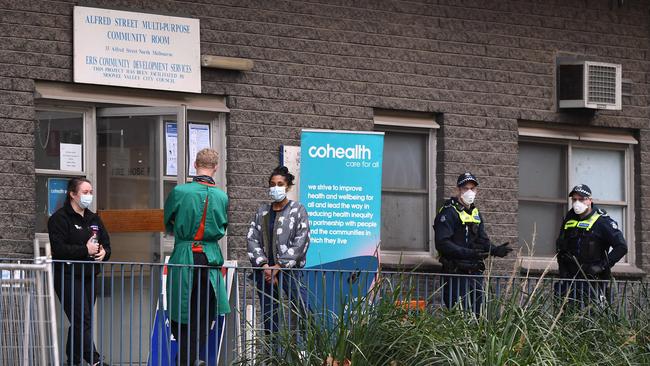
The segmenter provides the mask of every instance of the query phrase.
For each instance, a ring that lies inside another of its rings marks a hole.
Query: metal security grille
[[[617,72],[616,67],[587,64],[588,68],[588,103],[609,104],[616,104],[616,74]]]
[[[0,264],[0,364],[21,366],[34,365],[59,365],[59,360],[56,333],[54,297],[52,274],[50,264],[38,261],[33,264],[14,264],[4,263]]]

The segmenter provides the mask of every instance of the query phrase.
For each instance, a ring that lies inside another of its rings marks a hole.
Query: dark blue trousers
[[[460,302],[463,309],[472,311],[476,314],[479,315],[483,294],[483,277],[481,273],[477,273],[470,276],[464,276],[449,274],[443,275],[442,279],[443,295],[443,300],[446,307],[450,309]]]
[[[569,303],[583,307],[590,305],[603,305],[609,303],[609,290],[607,282],[601,281],[592,281],[573,279],[564,279],[555,283],[555,291],[556,295],[562,298],[566,298]]]
[[[308,303],[307,290],[302,280],[303,276],[303,272],[298,270],[290,271],[279,271],[277,284],[267,283],[264,278],[264,270],[255,270],[254,278],[258,292],[263,321],[265,333],[269,334],[278,332],[280,316],[283,316],[283,320],[287,322],[284,326],[288,326],[290,330],[295,326],[301,317],[305,315],[309,308]]]
[[[66,345],[66,352],[68,363],[79,364],[82,359],[91,364],[100,360],[100,356],[96,350],[93,339],[93,308],[98,291],[97,290],[98,279],[93,276],[87,276],[64,274],[59,271],[55,271],[54,276],[54,285],[55,291],[61,302],[64,311],[70,322],[70,326],[68,330]],[[78,273],[82,273],[80,264],[75,269]]]

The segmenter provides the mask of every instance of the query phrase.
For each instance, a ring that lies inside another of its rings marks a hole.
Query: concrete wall
[[[74,1],[67,2],[0,0],[0,187],[0,254],[31,253],[34,181],[33,158],[34,80],[72,81],[72,11],[74,4],[199,18],[201,22],[201,53],[254,59],[256,68],[246,73],[203,69],[203,93],[226,95],[230,113],[227,126],[228,192],[231,198],[229,236],[230,257],[244,258],[245,235],[252,212],[266,196],[267,173],[277,164],[279,144],[298,145],[301,128],[372,129],[373,108],[437,113],[441,128],[438,134],[438,199],[450,194],[459,172],[469,169],[481,178],[481,207],[494,240],[517,242],[518,123],[525,120],[543,122],[550,126],[562,124],[627,128],[637,131],[639,143],[635,161],[637,254],[639,264],[650,270],[650,237],[650,131],[648,127],[648,46],[650,21],[648,0],[628,1],[591,0],[571,1],[440,0],[400,1],[376,0],[276,1],[254,0],[146,1]],[[555,112],[555,57],[574,54],[623,65],[623,77],[632,80],[632,97],[625,98],[621,112],[600,112],[593,116]]]

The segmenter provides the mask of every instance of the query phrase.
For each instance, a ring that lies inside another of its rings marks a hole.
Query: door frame
[[[92,181],[96,182],[96,109],[106,105],[118,106],[113,108],[122,108],[125,113],[129,108],[133,113],[137,107],[143,112],[147,108],[184,108],[184,115],[186,123],[188,117],[205,114],[200,122],[205,122],[209,120],[213,130],[211,142],[220,155],[219,159],[220,167],[216,175],[217,184],[227,191],[226,180],[226,129],[227,115],[230,111],[226,104],[226,99],[225,95],[200,94],[138,89],[99,85],[45,81],[35,81],[34,89],[35,109],[51,109],[68,111],[72,110],[84,113],[84,155],[85,163],[83,175]],[[49,246],[49,238],[47,233],[35,233],[35,243],[41,248]],[[220,242],[224,257],[227,257],[227,235]],[[173,237],[164,236],[164,240],[169,248],[173,248]],[[186,129],[179,129],[179,138],[186,139]],[[46,174],[50,172],[37,170],[36,173]],[[178,160],[185,164],[187,159]],[[90,208],[96,211],[96,205]],[[178,146],[186,146],[186,142]],[[185,149],[181,152],[185,157]],[[179,179],[177,183],[185,183]],[[160,136],[164,136],[161,130]]]
[[[226,191],[226,180],[225,173],[226,169],[225,142],[226,138],[225,131],[225,114],[211,111],[188,110],[187,105],[158,107],[99,107],[95,109],[93,136],[95,136],[88,148],[92,149],[93,157],[91,168],[96,178],[97,169],[96,162],[97,136],[96,123],[99,118],[106,117],[147,116],[154,116],[159,117],[156,134],[161,153],[158,157],[158,161],[161,165],[158,176],[160,209],[164,208],[165,194],[164,196],[165,183],[170,181],[165,173],[166,158],[165,153],[165,116],[176,116],[177,130],[177,166],[176,185],[180,185],[192,180],[188,173],[188,165],[190,160],[187,153],[188,149],[188,126],[190,121],[210,125],[210,145],[219,152],[219,165],[217,181],[222,183]],[[173,237],[162,231],[160,235],[160,247],[159,251],[164,262],[164,256],[172,251],[174,242]],[[220,240],[220,246],[225,258],[227,258],[227,236]],[[96,206],[92,207],[96,210]]]

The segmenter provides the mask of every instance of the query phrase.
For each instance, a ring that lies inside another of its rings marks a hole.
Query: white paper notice
[[[196,155],[202,148],[211,148],[210,141],[210,126],[206,124],[197,124],[189,123],[189,134],[188,138],[189,154],[189,176],[196,176],[196,170],[194,166]]]
[[[174,122],[165,122],[165,133],[166,155],[166,175],[172,176],[177,175],[177,124]]]
[[[300,146],[292,146],[282,145],[282,165],[286,166],[289,170],[295,177],[294,184],[291,190],[287,191],[287,197],[292,200],[298,201],[300,197],[299,189],[300,185]]]
[[[82,171],[82,144],[74,144],[60,143],[60,170],[69,171]]]

